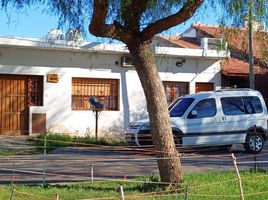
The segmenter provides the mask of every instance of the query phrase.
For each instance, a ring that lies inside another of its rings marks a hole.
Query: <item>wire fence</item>
[[[116,196],[107,197],[89,198],[94,200],[103,199],[148,199],[156,197],[158,198],[185,199],[199,198],[218,199],[249,199],[254,196],[259,195],[268,195],[268,188],[261,188],[259,192],[244,191],[243,182],[248,184],[248,180],[261,180],[267,178],[266,171],[261,174],[254,174],[240,176],[240,171],[245,169],[256,171],[260,169],[265,170],[268,168],[267,151],[256,155],[251,155],[243,153],[242,151],[234,150],[234,155],[218,148],[200,149],[196,150],[178,147],[179,152],[168,158],[159,158],[155,156],[159,152],[152,148],[145,148],[122,146],[110,146],[53,140],[49,140],[45,139],[37,139],[43,142],[45,146],[31,146],[31,143],[21,148],[17,148],[12,155],[5,155],[0,156],[0,184],[10,185],[11,187],[9,199],[21,199],[25,198],[42,199],[60,199],[60,194],[54,194],[49,196],[45,196],[28,193],[15,188],[20,184],[37,185],[42,185],[85,181],[99,183],[107,182],[130,183],[148,183],[148,181],[137,179],[139,177],[149,176],[153,174],[158,175],[157,161],[165,159],[180,159],[185,173],[191,172],[210,171],[232,171],[238,176],[225,180],[216,180],[208,184],[197,185],[192,184],[180,189],[132,194],[124,194],[122,184],[122,191]],[[222,187],[225,184],[232,184],[239,189],[240,193],[230,194],[214,194],[202,193],[202,191],[207,190],[212,187]],[[49,146],[54,151],[47,151],[47,142],[60,143],[70,145],[65,147]],[[154,181],[150,181],[150,184],[157,184],[174,185],[174,183]],[[34,149],[42,149],[41,154],[40,152],[33,154]],[[3,190],[0,186],[0,192]]]

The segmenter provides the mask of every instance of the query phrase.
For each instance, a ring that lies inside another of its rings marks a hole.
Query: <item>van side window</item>
[[[224,115],[240,115],[245,114],[244,108],[243,104],[242,99],[241,97],[228,97],[224,98],[221,98],[221,102]]]
[[[246,114],[249,114],[262,113],[263,111],[262,105],[259,98],[255,96],[250,96],[252,97],[243,97],[243,100],[245,108]]]
[[[200,101],[195,105],[191,111],[188,116],[189,119],[198,118],[212,117],[213,116],[216,114],[216,103],[214,98],[209,98],[211,99],[205,99]],[[192,113],[196,112],[195,113],[195,114]]]

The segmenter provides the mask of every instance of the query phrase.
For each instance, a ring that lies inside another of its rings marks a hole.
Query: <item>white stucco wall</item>
[[[136,71],[133,69],[121,68],[120,63],[121,55],[117,53],[94,53],[63,50],[33,49],[32,48],[0,47],[0,74],[44,75],[44,106],[40,107],[30,107],[29,127],[31,133],[31,119],[32,113],[46,113],[47,129],[56,132],[65,133],[90,134],[94,135],[95,127],[95,118],[92,111],[75,111],[71,109],[71,93],[72,77],[111,78],[120,80],[120,101],[120,111],[103,111],[99,119],[99,133],[104,134],[123,133],[123,131],[131,121],[147,117],[146,104],[144,95]],[[221,84],[219,61],[215,59],[193,58],[186,58],[183,67],[177,68],[175,64],[179,58],[162,56],[156,58],[156,62],[162,81],[177,81],[190,82],[190,91],[192,94],[195,90],[195,82],[214,82],[215,88],[219,88]],[[46,80],[48,74],[59,74],[59,83],[48,83]]]

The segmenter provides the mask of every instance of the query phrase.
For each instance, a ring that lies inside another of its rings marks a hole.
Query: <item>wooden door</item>
[[[212,83],[203,83],[197,82],[196,85],[195,93],[196,91],[196,93],[204,91],[213,91],[214,89],[214,84]]]
[[[27,78],[23,76],[18,76],[0,75],[0,135],[20,135],[28,133],[28,125],[27,127],[28,117],[27,94]]]

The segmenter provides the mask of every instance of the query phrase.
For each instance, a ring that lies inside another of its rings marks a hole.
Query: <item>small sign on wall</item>
[[[59,79],[58,74],[48,74],[47,77],[47,82],[52,83],[58,83],[59,81]]]

